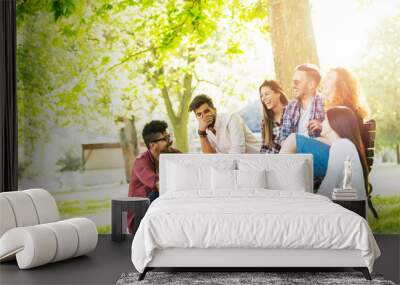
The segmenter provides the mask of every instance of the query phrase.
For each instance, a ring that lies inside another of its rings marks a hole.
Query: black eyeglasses
[[[156,140],[150,141],[154,143],[160,141],[165,140],[163,141],[170,142],[171,140],[171,135],[170,134],[166,135],[163,137]]]

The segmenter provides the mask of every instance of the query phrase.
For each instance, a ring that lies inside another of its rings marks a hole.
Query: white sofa
[[[30,190],[7,192],[0,193],[0,262],[16,259],[20,269],[26,269],[78,256],[83,255],[95,249],[98,240],[98,236],[96,226],[92,221],[86,218],[74,218],[60,221],[60,217],[56,203],[54,199],[50,193],[43,189],[28,189]]]

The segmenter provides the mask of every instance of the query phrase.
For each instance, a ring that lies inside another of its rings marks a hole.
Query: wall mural
[[[204,93],[213,98],[218,112],[237,112],[256,136],[260,137],[261,105],[258,88],[265,79],[276,79],[291,100],[294,96],[291,86],[293,66],[308,61],[319,65],[323,77],[332,67],[341,66],[351,71],[358,80],[362,104],[376,123],[374,164],[368,178],[373,187],[372,200],[381,218],[376,219],[369,213],[368,222],[375,233],[400,233],[400,71],[400,7],[397,1],[333,1],[329,3],[314,1],[308,7],[289,7],[303,3],[287,2],[288,7],[269,7],[273,1],[107,1],[103,0],[17,1],[17,68],[19,145],[19,189],[39,187],[51,192],[58,204],[62,217],[86,216],[94,220],[100,233],[110,233],[111,197],[127,196],[132,165],[137,155],[146,150],[141,134],[144,124],[153,119],[166,120],[174,137],[174,146],[184,152],[200,152],[196,117],[187,110],[192,97]],[[299,41],[296,31],[276,32],[285,25],[273,16],[277,13],[286,15],[289,22],[295,17],[305,20],[301,28],[311,45],[292,44],[292,48],[285,50],[282,45]],[[298,11],[296,16],[278,10]]]

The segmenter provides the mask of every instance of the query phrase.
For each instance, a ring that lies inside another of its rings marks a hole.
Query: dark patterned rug
[[[116,285],[151,284],[155,284],[159,285],[168,284],[176,285],[197,284],[211,284],[215,285],[220,284],[224,285],[241,284],[280,284],[288,285],[307,284],[349,285],[352,284],[396,285],[392,281],[384,280],[382,276],[372,274],[373,281],[366,280],[360,272],[156,272],[152,271],[147,273],[144,280],[138,281],[139,273],[132,273],[122,274],[118,280]]]

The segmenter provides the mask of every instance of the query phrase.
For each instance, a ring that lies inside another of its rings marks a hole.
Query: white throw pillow
[[[305,162],[296,164],[291,167],[290,171],[282,171],[275,169],[270,170],[267,172],[268,188],[276,190],[301,191],[307,192],[308,178],[308,173]]]
[[[236,190],[236,170],[228,169],[219,169],[212,167],[211,174],[211,187],[213,191],[221,189],[228,190],[233,191],[231,190]]]
[[[252,160],[238,159],[238,170],[257,171],[261,169],[266,169],[267,183],[267,189],[277,190],[306,191],[312,181],[310,181],[310,170],[305,160],[294,161],[282,155],[274,155],[272,158],[267,155],[269,159],[254,159]]]
[[[211,178],[210,167],[188,167],[181,164],[171,163],[168,170],[169,174],[168,179],[168,189],[172,191],[181,191],[197,189],[209,189],[211,186],[210,182]]]
[[[167,168],[168,177],[167,178],[167,187],[168,191],[202,190],[212,190],[211,179],[211,173],[213,168],[218,169],[223,169],[227,170],[235,168],[235,161],[231,160],[231,161],[220,160],[216,161],[212,164],[202,164],[197,161],[193,162],[189,160],[182,160],[168,163]]]
[[[267,172],[264,168],[263,170],[236,170],[237,182],[237,187],[238,189],[243,188],[267,188]]]

